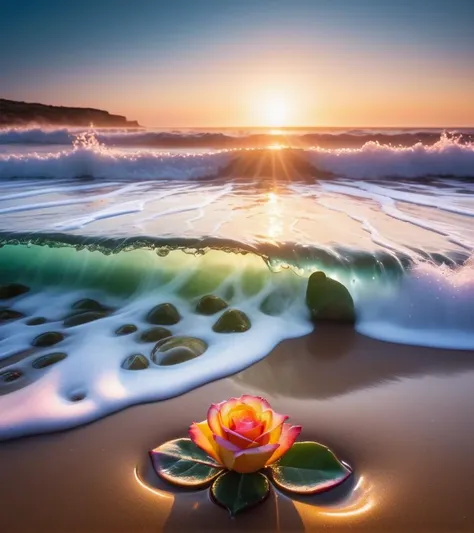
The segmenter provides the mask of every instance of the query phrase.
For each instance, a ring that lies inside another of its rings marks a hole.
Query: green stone
[[[23,374],[20,370],[16,369],[10,369],[12,370],[8,370],[1,372],[0,373],[0,381],[4,382],[5,383],[9,383],[13,382],[17,380],[23,376]]]
[[[185,362],[195,358],[203,354],[207,348],[207,344],[200,339],[192,337],[171,337],[167,339],[163,339],[156,344],[151,353],[151,358],[155,364],[163,366],[169,366]]]
[[[22,284],[16,283],[11,283],[13,284],[0,285],[0,299],[8,299],[16,297],[30,291],[30,288]]]
[[[13,320],[17,320],[23,318],[26,316],[22,313],[11,309],[0,309],[0,323]]]
[[[59,332],[46,332],[36,337],[32,342],[32,346],[43,347],[48,347],[56,344],[64,340],[64,335]]]
[[[180,321],[181,317],[178,311],[174,305],[169,303],[163,303],[153,308],[148,314],[146,318],[149,323],[159,325],[174,325]]]
[[[239,310],[235,309],[229,309],[221,315],[217,321],[214,325],[212,329],[216,332],[221,333],[225,333],[244,332],[250,329],[251,325],[250,321],[246,314]]]
[[[206,295],[201,298],[198,303],[196,307],[196,311],[201,314],[206,315],[212,315],[228,307],[228,304],[224,300],[217,296],[211,295]]]
[[[143,342],[156,342],[168,337],[171,337],[172,334],[171,331],[163,327],[156,326],[148,329],[144,331],[140,334],[139,340]]]
[[[127,357],[122,363],[121,367],[127,370],[140,370],[148,368],[149,362],[147,358],[142,354],[134,354]]]
[[[97,301],[92,299],[82,299],[72,304],[71,308],[76,311],[82,312],[85,311],[91,311],[106,312],[110,310],[108,308]]]
[[[67,357],[67,354],[62,352],[56,352],[44,355],[34,360],[32,364],[33,368],[37,369],[41,369],[52,365],[63,360]]]
[[[117,329],[115,332],[116,335],[121,336],[128,335],[137,331],[138,328],[133,324],[125,324]]]
[[[26,325],[31,326],[41,325],[47,322],[46,318],[42,317],[35,317],[26,321]]]
[[[73,327],[87,323],[104,318],[108,316],[107,314],[103,312],[91,311],[87,311],[70,316],[65,319],[63,323],[65,327]]]
[[[346,323],[354,323],[356,318],[353,299],[345,286],[337,281],[327,277],[323,272],[319,271],[314,273],[309,277],[306,294],[306,303],[311,313],[312,320],[316,322],[319,321],[332,321]]]

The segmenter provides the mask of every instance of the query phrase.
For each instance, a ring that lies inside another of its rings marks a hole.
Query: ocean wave
[[[275,130],[271,132],[264,132],[248,130],[201,131],[197,130],[175,131],[167,131],[136,129],[100,129],[91,131],[99,142],[110,147],[187,148],[211,148],[220,149],[243,148],[263,148],[278,142],[296,148],[320,147],[325,148],[353,148],[360,147],[369,142],[375,142],[386,145],[405,146],[412,146],[418,143],[429,145],[436,144],[444,130],[378,130],[374,129],[330,130],[315,131],[311,130]],[[35,127],[37,128],[8,128],[0,129],[0,145],[20,144],[33,145],[70,145],[76,136],[85,133],[84,128],[62,128],[56,129]],[[460,142],[467,143],[474,141],[474,129],[461,129],[444,134],[458,137]]]
[[[135,152],[105,147],[92,134],[78,137],[73,148],[54,153],[0,154],[0,178],[93,178],[157,180],[161,179],[186,180],[205,178],[268,178],[281,177],[286,179],[343,177],[355,179],[447,177],[474,177],[474,144],[462,142],[444,135],[435,144],[428,146],[418,143],[410,147],[395,147],[373,142],[365,143],[361,148],[343,149],[291,149],[275,146],[270,149],[223,150],[212,153],[165,153],[143,150]]]

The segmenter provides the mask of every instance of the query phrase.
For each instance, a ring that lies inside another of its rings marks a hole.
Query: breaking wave
[[[278,145],[265,148],[222,150],[211,153],[165,153],[152,150],[133,151],[108,147],[101,143],[92,132],[75,137],[73,147],[61,151],[41,153],[0,154],[0,178],[75,178],[84,177],[95,178],[157,180],[163,179],[180,180],[227,177],[272,177],[278,174],[288,179],[303,178],[327,178],[333,176],[361,179],[396,178],[451,177],[461,178],[474,177],[474,143],[443,135],[432,146],[419,142],[411,146],[393,146],[371,141],[358,148],[329,149],[325,148],[293,149]]]

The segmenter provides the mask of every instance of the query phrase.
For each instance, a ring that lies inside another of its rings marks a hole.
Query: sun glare
[[[283,97],[275,95],[273,96],[269,96],[263,99],[262,106],[262,125],[274,128],[282,127],[288,124],[289,116],[289,111],[288,102]]]

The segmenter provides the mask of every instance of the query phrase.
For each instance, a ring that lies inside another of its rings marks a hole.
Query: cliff
[[[91,123],[96,127],[140,127],[137,121],[129,121],[123,116],[110,114],[106,111],[90,108],[81,108],[45,105],[36,103],[28,103],[3,99],[0,98],[0,127],[9,126],[41,125],[44,126],[52,125],[57,126],[71,126],[88,127]]]

